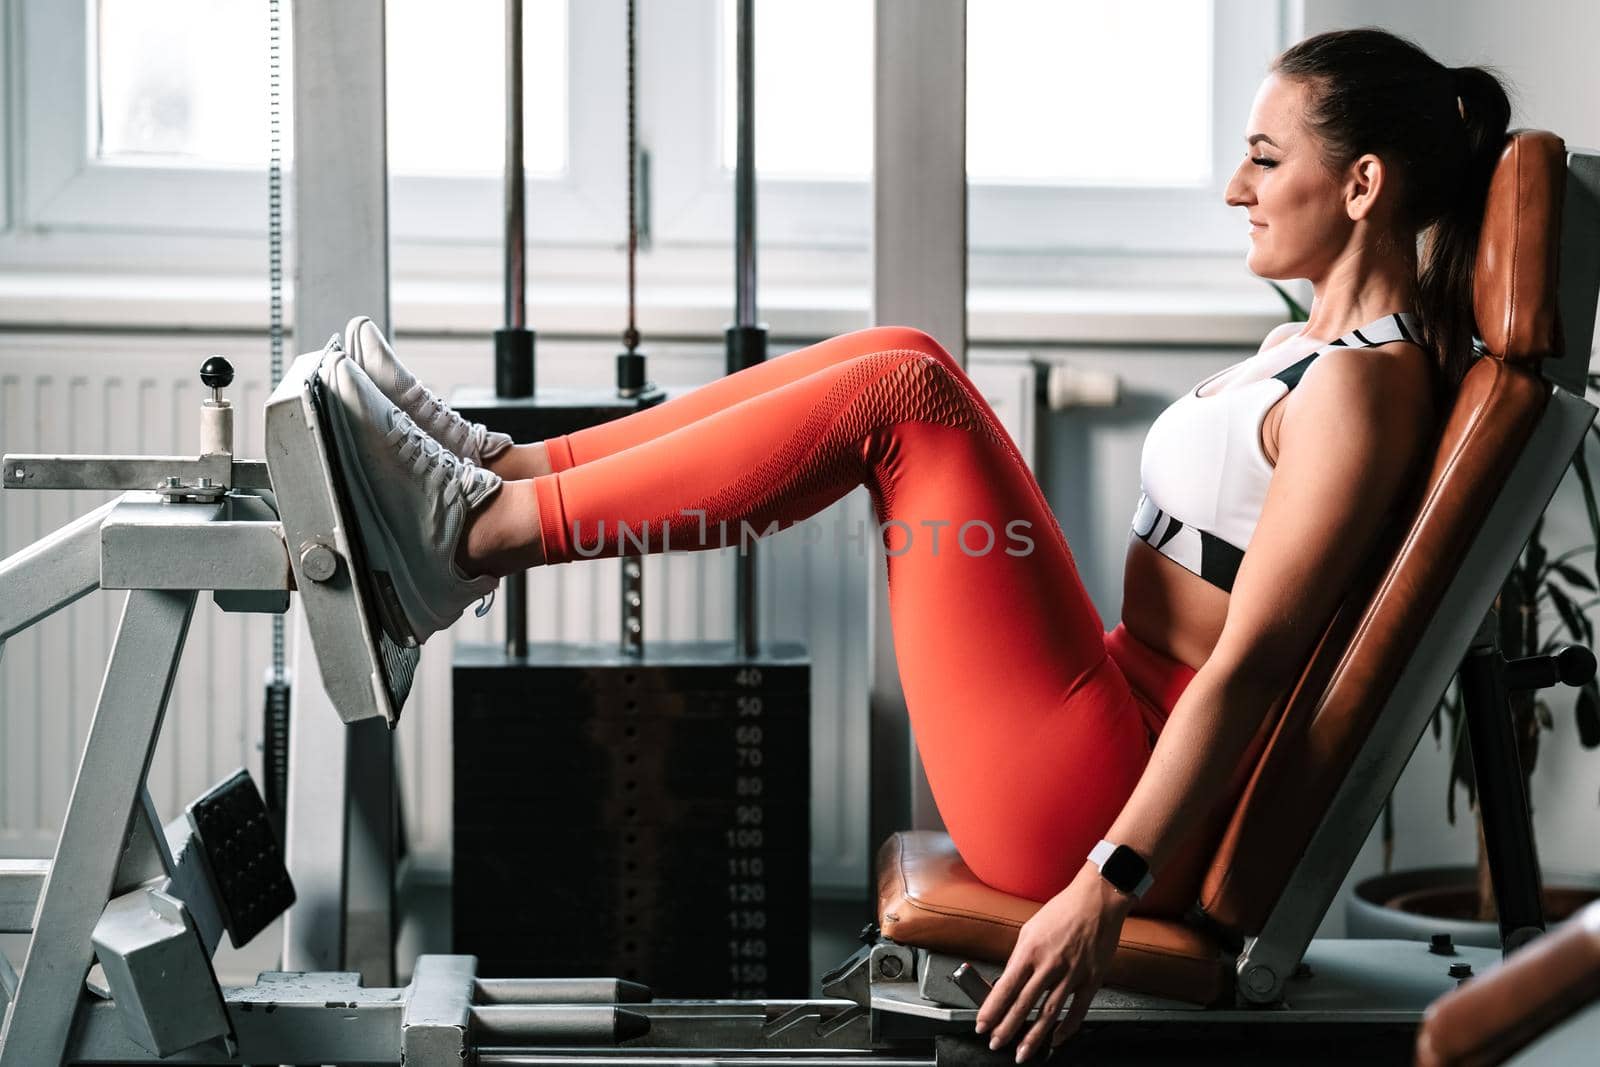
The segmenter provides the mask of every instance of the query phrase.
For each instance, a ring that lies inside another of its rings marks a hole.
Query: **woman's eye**
[[[1264,157],[1252,157],[1251,162],[1256,164],[1265,168],[1270,168],[1277,165],[1277,161]]]

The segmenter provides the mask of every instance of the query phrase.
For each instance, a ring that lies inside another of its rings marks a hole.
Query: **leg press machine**
[[[99,588],[128,594],[54,858],[0,861],[0,931],[30,935],[20,970],[0,955],[0,1067],[69,1062],[460,1064],[682,1061],[922,1064],[984,1055],[971,1037],[975,1008],[949,975],[964,960],[993,978],[1037,903],[997,892],[972,877],[942,833],[896,833],[879,852],[877,921],[856,953],[825,977],[823,1000],[654,1001],[646,988],[614,979],[478,979],[472,956],[421,956],[405,988],[366,988],[355,973],[266,973],[250,986],[222,988],[210,960],[224,932],[240,946],[293,903],[295,893],[255,786],[241,770],[162,826],[144,783],[198,593],[208,590],[222,611],[283,612],[297,592],[330,700],[344,722],[398,721],[420,653],[391,642],[374,622],[376,596],[341,487],[340,458],[325,427],[318,369],[327,350],[300,356],[267,404],[264,462],[233,458],[226,366],[209,362],[199,457],[4,457],[4,489],[120,488],[124,494],[0,563],[0,642]],[[1068,1052],[1154,1033],[1198,1042],[1294,1035],[1309,1058],[1320,1034],[1409,1044],[1428,1004],[1457,987],[1459,972],[1493,969],[1503,953],[1460,946],[1444,957],[1417,941],[1315,941],[1312,936],[1420,737],[1451,674],[1461,669],[1505,953],[1542,934],[1538,867],[1504,702],[1508,687],[1582,682],[1594,661],[1573,651],[1508,666],[1495,643],[1493,598],[1597,413],[1583,397],[1600,271],[1600,155],[1570,151],[1551,133],[1522,131],[1509,142],[1494,179],[1479,257],[1475,305],[1484,351],[1461,386],[1427,475],[1365,577],[1350,590],[1294,689],[1262,727],[1230,795],[1125,926],[1110,975]]]

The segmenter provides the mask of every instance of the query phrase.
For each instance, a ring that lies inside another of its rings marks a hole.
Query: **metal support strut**
[[[1499,649],[1497,613],[1491,609],[1460,666],[1459,675],[1485,844],[1495,896],[1502,948],[1507,954],[1544,931],[1541,879],[1523,775],[1509,707],[1509,694],[1514,690],[1539,689],[1559,683],[1581,685],[1595,674],[1595,658],[1587,649],[1571,645],[1551,655],[1507,661]]]

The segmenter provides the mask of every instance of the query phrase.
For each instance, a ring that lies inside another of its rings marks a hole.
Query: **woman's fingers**
[[[1065,1017],[1055,1031],[1052,1041],[1052,1047],[1058,1047],[1065,1042],[1078,1030],[1099,987],[1086,984],[1079,987],[1074,994],[1072,1003]]]
[[[1041,1007],[1037,1020],[1029,1029],[1019,1046],[1016,1061],[1020,1063],[1045,1047],[1050,1040],[1051,1031],[1056,1025],[1055,1021],[1071,988],[1071,978],[1070,973],[1050,991]]]
[[[996,1049],[1011,1042],[1026,1024],[1027,1016],[1034,1005],[1050,986],[1051,978],[1044,970],[1035,970],[1014,1000],[1010,1004],[1005,1016],[996,1028],[990,1044],[990,1049]]]
[[[994,983],[980,1008],[975,1024],[976,1033],[983,1034],[995,1030],[1004,1019],[1017,989],[1026,982],[1031,973],[1031,965],[1021,950],[1015,949],[1001,974]]]

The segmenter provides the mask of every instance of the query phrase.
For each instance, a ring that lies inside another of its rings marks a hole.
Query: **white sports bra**
[[[1420,344],[1421,326],[1413,314],[1401,312],[1380,318],[1329,343],[1297,334],[1205,380],[1164,410],[1150,427],[1141,454],[1141,497],[1131,526],[1136,537],[1228,593],[1262,511],[1273,469],[1261,446],[1262,423],[1271,407],[1297,384],[1316,356],[1335,347],[1371,347],[1403,339]],[[1203,391],[1214,384],[1221,387],[1210,393]]]

